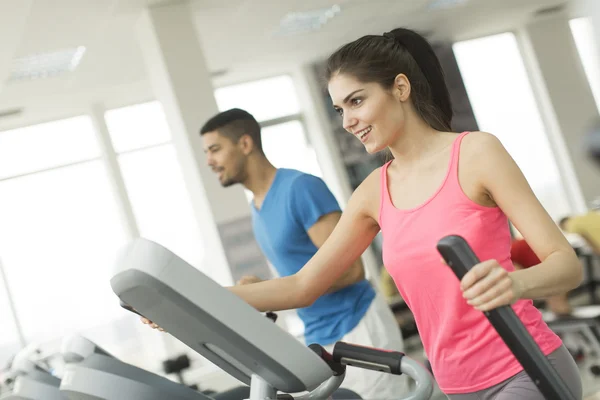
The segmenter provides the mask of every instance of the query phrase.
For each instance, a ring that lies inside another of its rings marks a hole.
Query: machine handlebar
[[[546,399],[576,400],[575,398],[559,375],[542,352],[539,347],[512,308],[506,305],[484,313],[487,318],[507,345]],[[478,258],[464,238],[456,235],[451,235],[443,238],[437,243],[437,249],[459,280],[474,266],[480,262]]]

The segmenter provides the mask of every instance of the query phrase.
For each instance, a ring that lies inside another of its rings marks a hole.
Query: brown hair
[[[398,28],[381,36],[367,35],[345,45],[332,54],[327,61],[326,77],[328,82],[335,74],[349,74],[364,83],[378,82],[384,89],[391,89],[395,81],[396,76],[401,73],[405,74],[411,83],[411,100],[417,112],[423,120],[436,130],[445,131],[451,131],[451,122],[453,114],[451,100],[441,65],[432,47],[424,37],[411,30],[403,28]]]

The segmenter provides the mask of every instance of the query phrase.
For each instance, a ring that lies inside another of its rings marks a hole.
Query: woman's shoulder
[[[504,157],[507,152],[499,138],[491,133],[479,131],[472,131],[465,135],[462,140],[460,147],[460,152],[461,164],[479,169],[480,168],[486,168],[490,165],[490,161],[498,158],[498,156]]]
[[[503,148],[502,144],[499,138],[491,133],[480,131],[469,131],[464,137],[461,144],[461,150],[463,149],[479,151],[482,150],[491,150],[501,148]]]

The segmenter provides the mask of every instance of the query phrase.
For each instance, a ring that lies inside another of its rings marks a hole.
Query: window
[[[219,88],[216,89],[214,94],[219,108],[222,111],[233,108],[240,108],[245,110],[252,114],[259,122],[278,118],[299,113],[300,108],[293,80],[290,76],[279,76],[277,77],[260,80]]]
[[[600,111],[600,65],[598,49],[595,38],[592,22],[589,18],[578,18],[570,21],[570,25],[578,52],[580,57],[596,103]]]
[[[175,149],[171,141],[171,135],[162,106],[158,101],[106,111],[105,117],[113,145],[118,155],[118,160],[125,185],[141,236],[163,245],[194,266],[200,267],[204,252],[204,247],[199,227],[185,183]]]
[[[542,204],[553,218],[557,219],[570,212],[570,208],[556,162],[540,115],[515,36],[511,32],[492,36],[456,43],[454,49],[458,63],[480,130],[490,132],[498,137],[519,166]]]
[[[36,341],[51,351],[59,351],[62,338],[71,333],[83,334],[126,361],[142,367],[158,369],[156,355],[160,348],[150,330],[142,328],[138,318],[120,308],[109,283],[114,256],[118,248],[125,243],[126,237],[110,181],[103,164],[91,121],[85,116],[22,128],[0,133],[0,259],[11,289],[12,299],[26,342]],[[0,343],[0,366],[4,366],[21,346],[12,318],[4,285],[0,285],[0,314],[5,318]]]
[[[85,117],[77,117],[8,131],[0,132],[0,180],[15,176],[91,159],[99,157],[99,151],[89,118]]]
[[[123,314],[109,283],[112,261],[117,249],[125,243],[125,234],[121,224],[109,181],[101,161],[94,161],[0,182],[0,233],[1,255],[19,319],[27,341],[56,339],[70,333],[106,324]]]
[[[117,154],[150,146],[169,142],[171,139],[170,131],[160,102],[150,102],[116,109],[108,110],[105,114],[105,118],[113,146]]]
[[[263,148],[267,157],[273,165],[279,168],[291,168],[322,177],[322,172],[319,166],[314,149],[308,144],[306,134],[302,123],[298,120],[293,120],[289,122],[269,126],[262,129],[262,134]]]
[[[192,265],[200,266],[204,252],[201,235],[195,217],[175,151],[171,144],[167,144],[141,151],[127,153],[119,156],[119,163],[141,236],[159,243],[172,251]]]

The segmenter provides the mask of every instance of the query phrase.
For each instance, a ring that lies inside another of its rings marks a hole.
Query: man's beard
[[[236,176],[228,178],[221,182],[222,187],[229,187],[239,183],[241,183],[240,180],[237,175]]]

